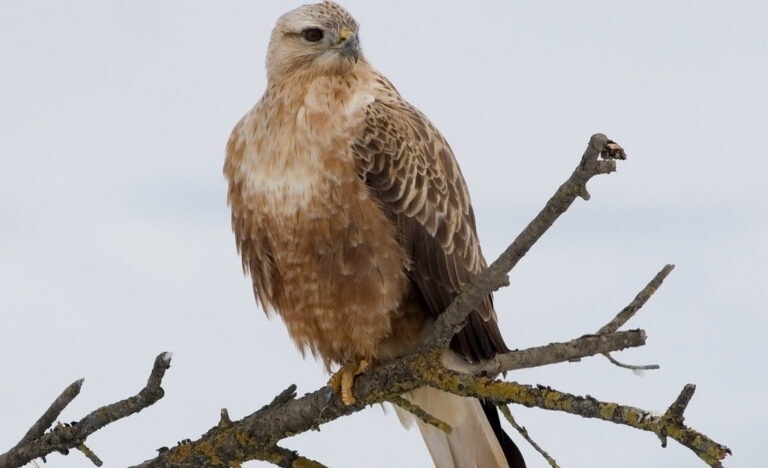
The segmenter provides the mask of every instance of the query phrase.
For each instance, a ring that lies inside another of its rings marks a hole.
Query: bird
[[[224,167],[233,229],[244,272],[250,276],[256,301],[268,315],[279,314],[301,354],[312,353],[332,374],[329,384],[347,406],[356,402],[352,391],[355,377],[369,368],[417,351],[436,319],[486,265],[478,239],[475,217],[465,180],[449,144],[427,117],[402,97],[390,81],[372,66],[361,50],[358,23],[345,8],[331,1],[300,6],[280,16],[270,36],[266,59],[267,84],[263,96],[236,124],[227,143]],[[436,467],[525,467],[519,449],[500,426],[497,409],[490,403],[425,387],[406,395],[413,403],[452,426],[450,435],[401,410],[397,412],[406,425],[416,421]],[[467,325],[452,338],[450,352],[461,362],[477,362],[507,351],[490,295],[470,314]]]

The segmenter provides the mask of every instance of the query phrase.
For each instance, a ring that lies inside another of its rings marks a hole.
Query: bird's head
[[[321,3],[305,5],[284,14],[279,18],[273,31],[269,45],[266,63],[269,79],[292,74],[297,71],[306,70],[319,74],[338,74],[347,72],[363,60],[358,35],[359,26],[352,16],[341,6],[331,1],[325,1]]]

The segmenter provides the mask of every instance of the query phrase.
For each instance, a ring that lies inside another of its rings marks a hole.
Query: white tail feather
[[[404,396],[428,413],[450,425],[454,430],[449,434],[423,421],[399,407],[395,407],[398,417],[405,427],[410,427],[415,419],[431,455],[436,468],[504,468],[508,466],[502,449],[487,419],[480,403],[477,399],[458,396],[430,387],[423,387]]]

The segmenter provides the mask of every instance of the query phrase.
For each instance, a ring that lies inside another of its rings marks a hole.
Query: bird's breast
[[[245,133],[247,140],[238,174],[240,193],[233,198],[243,205],[232,207],[255,246],[247,251],[256,256],[269,252],[269,258],[244,258],[245,264],[259,264],[260,276],[253,278],[259,297],[282,316],[294,341],[330,362],[340,362],[360,356],[375,357],[378,345],[392,331],[391,319],[398,311],[409,284],[405,275],[406,257],[393,226],[358,175],[352,144],[359,132],[365,104],[370,98],[364,93],[337,95],[319,85],[325,91],[309,93],[300,104],[284,106],[282,115],[265,109],[252,116],[252,128]]]

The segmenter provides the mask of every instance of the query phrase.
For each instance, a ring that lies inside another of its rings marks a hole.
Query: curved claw
[[[339,393],[343,403],[348,406],[356,403],[356,399],[352,393],[352,389],[354,381],[354,377],[366,371],[369,367],[369,363],[364,359],[357,362],[348,363],[344,365],[329,378],[328,385],[334,392]]]

